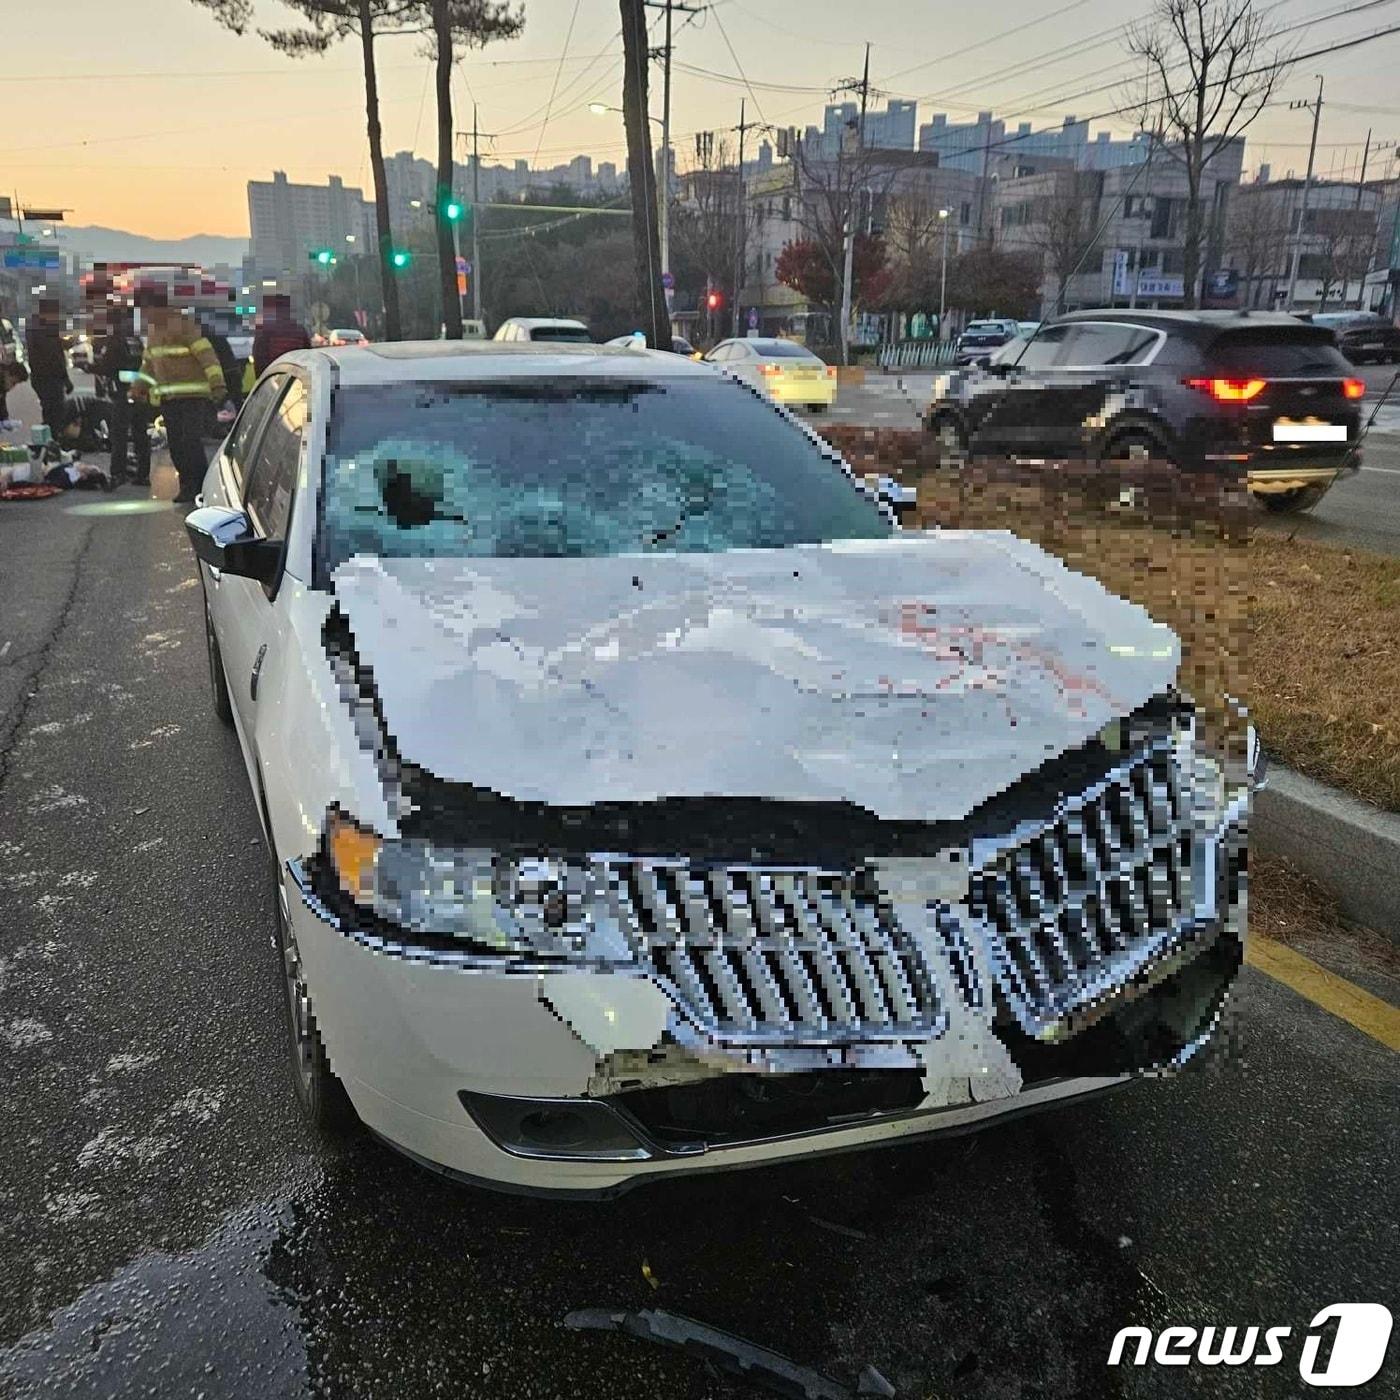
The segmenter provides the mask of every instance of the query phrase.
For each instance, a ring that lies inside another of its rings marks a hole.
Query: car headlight
[[[419,839],[385,839],[334,810],[327,819],[325,847],[331,874],[340,892],[358,908],[406,933],[459,939],[482,950],[503,953],[629,961],[632,953],[588,865],[550,856],[514,856],[487,849],[442,845]]]

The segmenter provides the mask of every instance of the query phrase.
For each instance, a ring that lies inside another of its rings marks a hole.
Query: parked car
[[[1029,338],[1033,336],[1038,330],[1042,323],[1039,321],[1020,321],[1016,323],[1017,325],[1017,334],[1022,337]]]
[[[1352,364],[1360,364],[1370,361],[1379,363],[1400,361],[1400,331],[1389,318],[1372,313],[1357,312],[1316,313],[1307,318],[1312,324],[1326,327],[1335,334],[1337,346]]]
[[[680,357],[561,345],[528,349],[440,341],[291,354],[262,378],[213,462],[187,527],[199,564],[214,709],[237,734],[273,859],[275,929],[294,1089],[313,1121],[327,1129],[361,1118],[382,1139],[451,1178],[515,1189],[603,1196],[648,1179],[792,1159],[975,1127],[1187,1061],[1210,1035],[1243,951],[1245,786],[1197,744],[1191,704],[1173,688],[1180,648],[1168,628],[1009,533],[903,532],[830,447],[731,379]]]
[[[368,343],[367,338],[363,332],[357,328],[332,328],[325,342],[330,346],[361,346]]]
[[[722,340],[704,355],[704,360],[717,365],[780,403],[800,405],[813,412],[822,412],[834,404],[837,396],[837,371],[800,343],[784,339],[752,337]]]
[[[955,361],[960,365],[985,364],[990,352],[1018,335],[1020,326],[1013,320],[991,319],[970,321],[955,342]]]
[[[1075,312],[1044,326],[1018,353],[984,369],[949,373],[937,378],[925,423],[947,453],[1033,458],[1070,457],[1109,462],[1142,455],[1174,463],[1186,471],[1244,471],[1251,494],[1269,511],[1296,511],[1315,505],[1338,477],[1359,469],[1360,401],[1366,387],[1333,343],[1331,331],[1284,314],[1263,312],[1102,310]]]
[[[593,343],[593,338],[583,321],[564,318],[512,317],[501,323],[493,337],[494,341],[519,342],[578,343]]]
[[[610,346],[628,348],[647,348],[645,333],[635,332],[614,338],[604,343]],[[688,340],[678,335],[672,335],[671,349],[673,353],[699,359],[699,354]]]

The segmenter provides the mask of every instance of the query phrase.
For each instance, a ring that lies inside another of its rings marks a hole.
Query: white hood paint
[[[1172,682],[1180,657],[1176,638],[1142,611],[1011,534],[949,531],[781,550],[567,559],[350,560],[335,573],[334,585],[402,756],[444,779],[469,782],[517,799],[569,805],[703,795],[851,801],[885,819],[955,820],[1048,758],[1079,743]]]

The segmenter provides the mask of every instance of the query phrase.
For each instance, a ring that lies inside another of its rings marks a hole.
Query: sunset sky
[[[71,223],[109,225],[169,239],[195,233],[247,234],[246,181],[283,168],[293,180],[323,182],[331,172],[370,190],[358,48],[343,44],[323,58],[295,61],[280,56],[256,35],[236,38],[188,0],[25,0],[5,18],[7,120],[0,134],[0,188],[33,205],[66,205]],[[872,42],[871,81],[894,97],[919,99],[921,123],[940,110],[966,121],[981,107],[1044,127],[1066,114],[1095,115],[1121,103],[1112,81],[1129,72],[1119,28],[1150,9],[1150,0],[1007,0],[993,7],[929,0],[717,0],[710,12],[677,29],[676,61],[720,76],[676,72],[672,128],[683,167],[693,131],[733,124],[745,96],[750,117],[786,125],[817,121],[833,84],[860,71],[864,41]],[[623,163],[620,117],[591,115],[588,102],[619,103],[621,59],[617,0],[526,0],[525,36],[465,57],[455,85],[458,128],[468,125],[475,97],[492,159],[549,166],[580,152]],[[1367,127],[1374,127],[1371,174],[1397,170],[1392,155],[1400,138],[1400,33],[1359,48],[1300,63],[1249,136],[1247,167],[1269,159],[1276,175],[1305,168],[1310,116],[1286,101],[1315,93],[1317,72],[1328,80],[1317,164],[1319,174],[1356,177]],[[431,156],[435,137],[430,70],[414,38],[385,39],[379,50],[386,152],[410,149]],[[1306,51],[1400,23],[1400,5],[1286,0],[1269,7],[1274,22],[1287,25],[1343,9],[1363,9],[1287,36]],[[286,24],[295,16],[276,0],[257,0],[264,24]],[[653,74],[653,112],[660,111],[659,74]],[[1121,117],[1096,124],[1126,135]]]

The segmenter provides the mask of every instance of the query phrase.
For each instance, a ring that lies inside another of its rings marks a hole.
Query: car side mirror
[[[184,523],[196,556],[204,563],[222,573],[252,579],[265,585],[275,582],[282,558],[282,542],[258,537],[246,512],[220,507],[202,507],[190,513]]]

